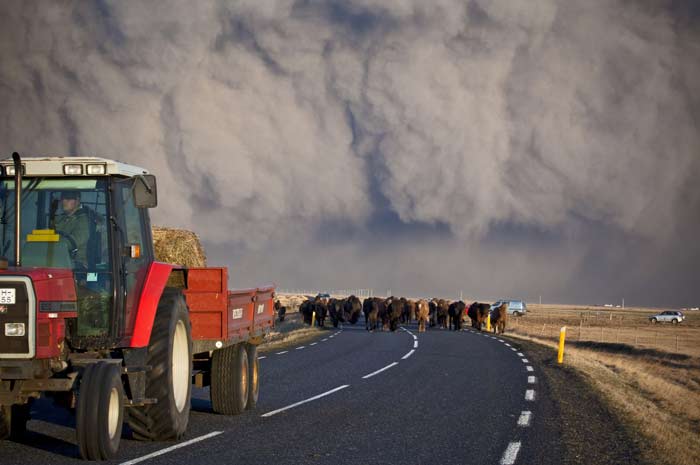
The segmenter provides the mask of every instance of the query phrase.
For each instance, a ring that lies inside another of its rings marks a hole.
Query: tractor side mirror
[[[136,176],[133,187],[133,193],[135,206],[138,208],[153,208],[157,206],[157,195],[156,180],[155,175],[140,175]]]

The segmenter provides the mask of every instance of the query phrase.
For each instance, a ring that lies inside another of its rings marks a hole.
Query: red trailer
[[[29,418],[29,403],[40,396],[51,396],[57,405],[75,409],[77,441],[83,459],[100,460],[114,457],[118,451],[123,421],[127,421],[137,439],[160,440],[180,438],[187,429],[192,384],[210,387],[213,410],[225,414],[235,414],[256,406],[259,389],[257,348],[274,323],[274,286],[229,291],[227,268],[187,268],[155,261],[148,209],[157,205],[156,179],[144,169],[101,158],[63,157],[21,158],[16,152],[11,160],[0,161],[0,391],[0,439],[22,434]]]

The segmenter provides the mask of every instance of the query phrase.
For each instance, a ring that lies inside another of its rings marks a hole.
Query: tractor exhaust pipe
[[[20,243],[21,229],[21,195],[22,169],[20,156],[17,152],[13,152],[12,156],[14,164],[15,174],[14,178],[15,182],[15,256],[16,258],[15,267],[21,267]]]

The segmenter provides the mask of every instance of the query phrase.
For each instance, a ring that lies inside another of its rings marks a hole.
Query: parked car
[[[685,317],[683,313],[679,311],[664,311],[658,314],[650,316],[649,319],[651,323],[664,322],[670,322],[674,324],[677,324],[683,321]]]
[[[522,316],[526,314],[527,312],[526,302],[519,300],[511,300],[501,299],[491,305],[491,310],[495,309],[504,303],[508,303],[507,313],[516,316]]]

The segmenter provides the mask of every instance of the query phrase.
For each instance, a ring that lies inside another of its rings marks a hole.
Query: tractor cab
[[[144,169],[101,158],[43,157],[21,159],[19,164],[10,160],[0,160],[0,256],[6,258],[11,270],[0,270],[0,275],[29,273],[33,271],[70,270],[75,287],[75,301],[50,300],[41,302],[40,310],[59,315],[63,312],[75,313],[77,318],[66,318],[66,340],[75,349],[95,349],[115,347],[131,335],[139,296],[148,267],[154,259],[148,209],[156,204],[155,178]],[[16,208],[17,198],[21,198],[19,213]],[[4,291],[0,282],[0,295]],[[19,182],[20,192],[15,189]]]

